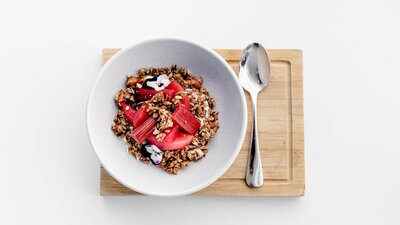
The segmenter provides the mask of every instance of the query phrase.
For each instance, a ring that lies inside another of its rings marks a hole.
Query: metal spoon
[[[246,177],[246,182],[249,187],[261,187],[263,184],[263,175],[260,154],[257,127],[257,96],[260,91],[268,85],[270,78],[270,61],[267,52],[261,44],[257,43],[254,43],[247,46],[243,51],[240,59],[239,68],[239,80],[244,89],[251,95],[253,106],[253,119],[252,134]]]

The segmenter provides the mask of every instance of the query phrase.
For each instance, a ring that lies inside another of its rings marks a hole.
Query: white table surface
[[[106,1],[48,0],[26,1],[0,1],[0,131],[0,224],[149,224],[157,222],[168,224],[210,224],[220,222],[233,224],[400,224],[400,99],[400,1],[353,2],[347,1],[227,1]],[[295,48],[304,50],[304,76],[306,195],[302,197],[266,197],[262,198],[228,197],[184,197],[171,199],[144,197],[99,197],[99,163],[92,150],[86,133],[84,113],[88,94],[100,68],[101,49],[105,47],[124,47],[141,40],[155,37],[178,37],[198,42],[213,48],[241,48],[253,41],[259,41],[269,48]]]

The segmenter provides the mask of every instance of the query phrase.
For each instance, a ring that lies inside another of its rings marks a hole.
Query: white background
[[[400,1],[353,2],[345,1],[207,1],[89,1],[65,0],[9,1],[1,0],[0,5],[0,150],[0,224],[150,224],[156,222],[168,224],[210,224],[215,223],[246,224],[400,224],[400,100]],[[295,48],[304,50],[304,88],[306,160],[306,196],[297,198],[287,197],[184,197],[171,199],[143,197],[99,197],[99,164],[91,148],[86,132],[84,115],[88,94],[100,68],[101,49],[105,47],[124,47],[142,40],[156,37],[177,37],[195,41],[213,48],[242,48],[252,41],[259,41],[269,48]]]

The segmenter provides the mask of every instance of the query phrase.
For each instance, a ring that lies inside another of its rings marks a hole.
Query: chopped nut
[[[159,141],[163,140],[165,138],[166,134],[164,133],[160,133],[156,135],[156,139]]]
[[[171,70],[174,71],[177,69],[177,64],[176,66],[175,64],[171,66]]]
[[[125,92],[122,90],[120,90],[115,97],[115,101],[118,103],[126,101],[125,100]]]
[[[159,72],[157,68],[152,68],[154,67],[150,68],[149,72],[151,76],[152,75],[159,75]]]
[[[141,68],[138,73],[140,74],[138,75],[142,77],[146,75],[147,71],[147,69],[145,68]]]
[[[157,103],[158,102],[163,102],[164,100],[164,96],[163,92],[158,92],[158,93],[154,95],[151,99],[151,102]]]
[[[202,87],[202,83],[201,80],[196,79],[192,79],[191,81],[190,79],[190,84],[193,88],[198,89],[200,89]]]
[[[134,94],[135,92],[133,88],[128,88],[127,87],[126,92],[130,94]]]
[[[138,77],[131,76],[133,77],[128,77],[126,83],[127,87],[134,87],[136,83],[138,83],[140,80],[140,78]]]
[[[122,136],[125,132],[126,128],[124,126],[115,124],[115,125],[112,126],[112,129],[114,133],[118,136]]]

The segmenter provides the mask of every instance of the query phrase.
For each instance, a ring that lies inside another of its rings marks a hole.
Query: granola
[[[127,76],[125,90],[119,90],[115,97],[119,110],[114,119],[112,130],[118,137],[124,138],[128,151],[140,161],[147,164],[151,163],[161,168],[169,174],[178,174],[179,170],[188,166],[190,162],[201,160],[205,157],[208,151],[207,145],[213,138],[219,127],[218,114],[215,110],[216,101],[203,86],[203,80],[191,74],[188,70],[172,65],[171,67],[149,68],[141,68],[135,76]]]

